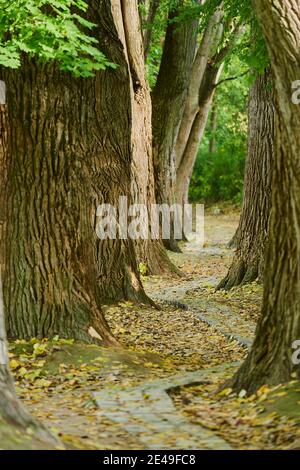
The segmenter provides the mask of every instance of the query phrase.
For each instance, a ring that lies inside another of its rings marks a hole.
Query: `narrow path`
[[[245,349],[250,346],[254,331],[253,315],[248,315],[248,306],[252,312],[254,302],[248,303],[248,298],[239,298],[231,303],[230,299],[215,294],[214,289],[221,276],[225,275],[232,255],[225,245],[235,230],[235,220],[225,217],[211,220],[208,229],[215,238],[209,240],[202,251],[193,242],[186,245],[182,254],[172,255],[173,261],[187,275],[183,278],[151,277],[144,280],[146,292],[162,306],[161,310],[147,306],[140,306],[127,302],[106,308],[105,314],[114,334],[127,348],[117,350],[77,344],[48,345],[49,350],[41,362],[47,362],[41,371],[41,380],[35,380],[36,364],[28,365],[28,357],[21,353],[17,358],[24,367],[17,368],[16,373],[17,384],[21,385],[19,392],[33,414],[50,427],[55,427],[68,447],[84,449],[230,449],[225,438],[201,425],[191,423],[188,416],[183,414],[171,397],[170,391],[185,386],[220,382],[232,375],[238,366],[237,361],[243,360]]]
[[[210,382],[215,374],[220,374],[229,369],[235,369],[239,363],[232,363],[192,372],[184,371],[180,374],[161,379],[145,381],[142,385],[126,388],[119,386],[93,394],[100,410],[98,416],[102,419],[107,419],[122,427],[147,449],[230,449],[229,444],[215,433],[199,425],[193,425],[176,409],[168,393],[172,389],[183,386]],[[170,304],[192,313],[203,322],[211,326],[230,341],[235,340],[241,345],[248,349],[251,345],[255,327],[254,323],[242,318],[227,305],[207,297],[207,288],[216,288],[218,281],[217,275],[204,276],[193,272],[187,278],[175,279],[161,279],[149,278],[145,283],[147,293],[160,304]],[[200,261],[209,265],[216,262],[215,259],[230,257],[232,252],[218,239],[213,243],[209,243],[201,250],[193,243],[189,243],[185,246],[184,253],[177,256],[175,262],[179,267],[182,262],[184,270],[191,265],[196,266]],[[224,236],[221,226],[220,235]],[[230,232],[229,237],[234,234]]]
[[[118,387],[93,394],[100,410],[98,416],[107,419],[123,426],[127,432],[133,435],[148,449],[217,449],[228,450],[231,446],[214,433],[200,426],[196,426],[188,422],[176,409],[167,392],[180,386],[205,383],[210,380],[213,374],[222,372],[227,368],[237,367],[237,363],[224,365],[210,369],[204,369],[193,372],[188,372],[162,379],[146,382],[141,385],[127,389]],[[175,304],[191,311],[202,321],[208,324],[224,335],[230,340],[235,340],[248,349],[251,344],[255,326],[242,319],[228,306],[204,298],[200,300],[191,298],[191,294],[202,289],[209,284],[216,285],[217,280],[213,278],[205,278],[185,282],[179,281],[178,285],[172,285],[159,292],[152,292],[152,297],[159,302]],[[240,333],[241,328],[245,332],[242,337]]]
[[[214,278],[203,278],[194,280],[189,282],[181,283],[177,286],[171,286],[159,292],[152,293],[152,298],[159,302],[173,303],[192,312],[202,321],[217,329],[221,333],[230,339],[234,339],[240,344],[247,348],[251,347],[255,330],[255,326],[254,322],[250,322],[245,320],[234,312],[230,307],[213,300],[208,300],[205,296],[201,297],[201,293],[207,285],[217,287],[218,280]],[[197,298],[194,300],[192,294],[197,293]]]
[[[215,374],[238,364],[231,364],[209,369],[187,373],[166,378],[147,382],[139,386],[128,389],[116,388],[93,393],[100,410],[98,416],[115,422],[125,427],[126,431],[136,436],[138,440],[144,444],[146,449],[190,449],[213,450],[231,450],[229,444],[211,431],[201,426],[196,426],[188,422],[176,409],[168,393],[171,389],[187,385],[206,383]]]

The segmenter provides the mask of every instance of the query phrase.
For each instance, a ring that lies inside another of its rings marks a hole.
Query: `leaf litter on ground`
[[[113,393],[116,386],[124,389],[160,378],[243,360],[247,351],[235,341],[227,338],[218,329],[201,322],[195,313],[165,303],[159,304],[159,309],[143,305],[137,306],[129,302],[122,302],[117,305],[104,307],[106,317],[114,334],[125,347],[117,349],[81,344],[57,337],[51,339],[11,342],[9,349],[10,363],[16,382],[17,392],[33,414],[58,434],[68,448],[89,449],[139,449],[145,447],[138,438],[108,419],[97,416],[98,409],[92,397],[94,391],[109,390]],[[226,377],[220,373],[211,384],[173,391],[171,395],[179,411],[194,423],[213,429],[235,448],[294,448],[299,443],[299,426],[294,414],[290,415],[284,404],[290,395],[286,389],[260,390],[256,396],[248,397],[242,393],[237,397],[229,390],[217,392]],[[150,297],[164,288],[173,287],[175,291],[192,280],[202,280],[202,287],[188,291],[185,296],[194,301],[210,306],[212,301],[228,306],[247,321],[254,322],[259,314],[262,288],[256,283],[233,290],[229,293],[216,292],[210,280],[218,281],[225,275],[233,255],[225,246],[234,234],[238,218],[236,213],[206,218],[208,238],[205,249],[199,253],[197,248],[186,245],[182,254],[171,254],[172,260],[185,274],[185,278],[157,277],[143,278]],[[299,389],[295,386],[292,410],[299,409]],[[274,406],[282,402],[280,412]],[[206,286],[203,281],[209,279]]]

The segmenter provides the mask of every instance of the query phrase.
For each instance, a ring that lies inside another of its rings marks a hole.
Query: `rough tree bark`
[[[190,75],[196,48],[198,22],[194,20],[178,25],[174,20],[178,15],[183,2],[179,0],[178,5],[178,10],[172,10],[169,15],[169,24],[167,29],[161,65],[156,85],[152,93],[153,115],[153,153],[155,176],[155,184],[156,200],[158,204],[166,204],[170,206],[175,202],[174,193],[176,174],[174,150],[188,89]],[[164,241],[166,248],[172,251],[180,251],[172,230],[171,239]]]
[[[93,31],[100,40],[99,47],[119,68],[99,72],[92,79],[78,79],[59,71],[54,65],[37,66],[33,61],[25,60],[18,71],[3,70],[3,75],[7,85],[9,133],[8,140],[8,177],[5,208],[5,261],[3,281],[8,336],[23,338],[52,336],[56,334],[86,341],[114,342],[101,312],[101,304],[124,299],[147,301],[139,276],[134,242],[130,240],[99,240],[96,235],[96,209],[101,202],[118,208],[119,196],[127,196],[131,201],[132,163],[132,103],[131,86],[139,87],[127,56],[120,30],[124,27],[124,7],[135,0],[123,4],[120,0],[100,1],[90,0],[89,19],[100,26]]]
[[[0,189],[0,269],[3,258],[3,242],[4,228],[5,216],[4,212],[5,202],[5,189],[7,177],[6,170],[7,172],[7,113],[7,109],[3,99],[3,103],[0,103],[0,182],[1,180]]]
[[[119,31],[130,67],[131,73],[131,84],[130,88],[131,98],[131,108],[132,124],[131,128],[132,150],[132,198],[134,203],[144,205],[148,210],[148,234],[151,234],[151,207],[155,202],[154,171],[152,149],[152,108],[149,84],[146,79],[145,64],[143,56],[143,41],[141,33],[141,25],[136,2],[132,1],[123,3],[122,10],[123,20],[120,16],[118,23]],[[161,240],[152,240],[150,236],[145,239],[137,240],[135,245],[137,253],[138,261],[147,267],[147,274],[155,275],[165,273],[178,273],[177,269],[170,261]]]
[[[293,342],[300,339],[300,268],[300,152],[300,106],[292,102],[292,83],[299,80],[300,60],[299,44],[300,35],[299,0],[255,0],[253,3],[268,46],[278,99],[278,117],[276,117],[276,140],[272,188],[272,206],[269,237],[264,278],[264,296],[261,316],[259,320],[252,349],[247,359],[232,381],[233,388],[245,389],[250,393],[265,383],[272,385],[289,381],[294,371],[300,379],[299,366],[293,363]]]
[[[268,69],[264,74],[258,77],[250,92],[249,105],[248,153],[245,172],[244,195],[243,207],[239,225],[236,251],[234,259],[228,273],[219,285],[220,289],[230,289],[235,286],[249,283],[263,276],[264,257],[267,241],[269,221],[271,206],[271,171],[273,164],[275,133],[275,116],[274,87],[271,73]]]
[[[7,155],[7,108],[5,104],[4,92],[0,100],[0,169],[1,179],[0,194],[0,440],[2,449],[48,449],[56,447],[59,445],[58,441],[41,425],[36,422],[26,411],[17,398],[14,387],[13,380],[9,371],[4,316],[4,312],[1,275],[3,259],[3,248],[4,204],[5,186],[6,176],[5,172],[7,167],[6,163]],[[2,87],[0,91],[5,91]]]

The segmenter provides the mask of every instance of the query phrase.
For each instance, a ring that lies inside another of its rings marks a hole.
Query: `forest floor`
[[[185,275],[181,278],[157,277],[144,278],[144,283],[149,296],[157,302],[159,309],[147,306],[138,307],[129,302],[105,308],[106,317],[115,335],[127,347],[111,349],[79,344],[57,338],[40,342],[34,339],[29,343],[18,341],[10,344],[10,364],[15,376],[17,392],[32,414],[43,422],[58,435],[67,448],[116,450],[127,449],[300,449],[300,385],[296,382],[272,389],[263,386],[255,395],[247,397],[244,390],[238,396],[222,384],[234,373],[245,356],[253,338],[256,321],[260,310],[262,287],[254,283],[225,293],[214,290],[228,268],[234,252],[226,247],[237,227],[238,215],[235,211],[227,211],[215,216],[212,211],[206,215],[206,239],[204,248],[200,250],[193,242],[183,245],[183,254],[171,254],[172,259]]]

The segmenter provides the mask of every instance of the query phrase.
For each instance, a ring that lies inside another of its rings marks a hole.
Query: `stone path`
[[[204,370],[192,372],[147,382],[139,386],[126,389],[119,387],[94,393],[94,397],[100,410],[98,415],[116,423],[125,428],[127,432],[136,436],[137,440],[144,445],[146,449],[172,449],[230,450],[229,444],[214,433],[203,427],[194,425],[187,421],[176,409],[167,392],[180,386],[205,383],[211,379],[213,375],[239,364],[230,364]]]
[[[197,295],[197,299],[193,299],[190,294],[197,291],[198,292],[208,287],[216,287],[219,281],[214,278],[202,278],[187,282],[183,282],[178,286],[171,286],[151,294],[152,298],[156,301],[170,303],[174,304],[191,311],[202,321],[217,329],[221,333],[230,339],[234,339],[240,344],[248,348],[251,346],[255,331],[255,323],[247,321],[237,314],[228,306],[213,300],[208,300],[204,294],[202,299],[201,295]]]
[[[137,441],[148,449],[193,449],[230,450],[230,446],[226,441],[213,432],[199,425],[193,425],[176,409],[168,392],[173,389],[181,386],[206,383],[212,379],[214,374],[219,374],[231,368],[236,367],[240,364],[235,363],[197,371],[146,382],[141,385],[130,388],[115,387],[109,390],[93,393],[99,408],[99,416],[114,422],[136,437]],[[228,306],[213,300],[207,299],[207,295],[201,298],[201,290],[210,287],[216,287],[218,282],[216,278],[202,278],[190,280],[181,279],[177,285],[170,285],[162,289],[157,283],[146,285],[150,296],[158,302],[167,303],[192,312],[202,321],[213,327],[230,340],[235,340],[248,349],[251,345],[256,324],[247,322],[239,316]],[[216,245],[203,249],[203,254],[208,255],[226,252],[226,249]],[[192,255],[200,252],[196,244],[188,243],[186,251]],[[200,295],[195,298],[191,294],[197,291]]]
[[[213,368],[183,374],[148,382],[133,388],[126,389],[119,387],[93,394],[100,409],[99,415],[122,426],[148,449],[197,449],[228,450],[231,446],[211,431],[200,426],[196,426],[187,421],[176,409],[167,391],[182,386],[208,382],[214,373],[219,373],[237,364],[229,364]],[[230,308],[222,303],[205,298],[200,295],[193,299],[190,294],[210,286],[214,287],[218,284],[216,278],[202,278],[189,281],[183,281],[177,286],[169,286],[162,290],[151,292],[152,298],[157,301],[171,303],[191,311],[202,321],[212,326],[231,340],[236,340],[240,344],[247,348],[251,346],[255,325],[245,321]]]

